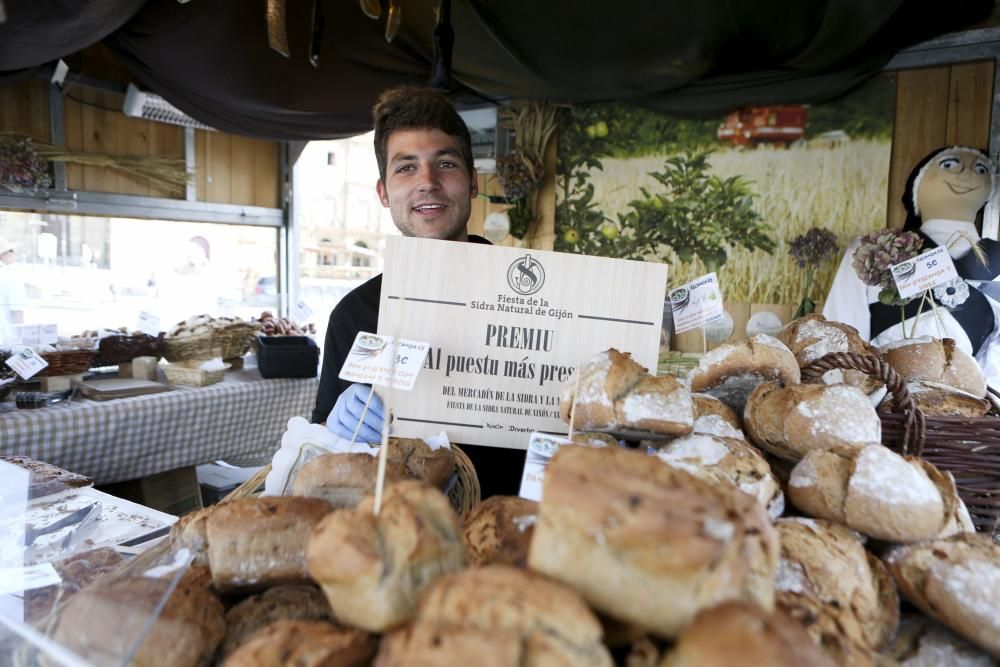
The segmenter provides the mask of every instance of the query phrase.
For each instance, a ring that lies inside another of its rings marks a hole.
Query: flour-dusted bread
[[[773,605],[773,577],[778,555],[778,539],[762,504],[729,485],[708,483],[642,453],[619,448],[593,448],[570,445],[560,448],[547,468],[536,527],[529,553],[529,568],[571,585],[597,610],[613,618],[666,637],[675,637],[699,610],[726,600],[744,600],[768,609]]]
[[[538,502],[514,496],[493,496],[476,505],[463,519],[462,538],[470,565],[477,567],[493,564],[504,564],[525,568],[530,543],[537,517]]]
[[[948,527],[956,513],[956,503],[960,503],[951,477],[923,459],[902,457],[882,445],[871,445],[861,450],[844,454],[821,450],[813,450],[793,469],[788,488],[789,498],[794,505],[810,516],[834,520],[862,533],[883,540],[898,542],[913,542],[938,536]]]
[[[848,352],[878,356],[878,351],[862,339],[856,329],[844,323],[826,320],[821,314],[809,314],[786,325],[775,337],[790,347],[801,369],[829,353]],[[882,383],[863,372],[851,369],[844,370],[836,369],[825,372],[821,380],[827,384],[847,384],[857,387],[867,394],[879,388]]]
[[[770,453],[785,459],[798,460],[814,449],[848,452],[881,442],[881,421],[863,392],[849,385],[794,385],[782,387],[779,383],[770,382],[759,385],[749,399],[744,412],[744,427],[752,442]]]
[[[800,380],[800,370],[793,354],[782,342],[764,334],[758,334],[736,343],[724,344],[701,357],[697,367],[690,372],[687,379],[691,391],[695,393],[705,393],[717,398],[741,415],[746,401],[760,382],[779,381],[785,384],[798,384]]]
[[[950,537],[896,547],[885,559],[902,595],[923,611],[989,652],[996,658],[1000,658],[1000,544],[984,535],[973,533],[961,533]]]
[[[738,602],[727,602],[715,607],[701,611],[680,635],[674,648],[660,663],[658,667],[731,667],[738,665],[745,667],[834,667],[834,663],[822,652],[800,626],[780,612],[767,612],[749,604]]]
[[[901,619],[899,632],[886,652],[887,657],[896,661],[900,667],[995,667],[996,663],[988,654],[939,623],[922,615],[908,614]]]
[[[948,338],[940,339],[928,337],[901,340],[881,347],[882,358],[900,375],[907,381],[922,380],[941,383],[961,390],[980,398],[986,396],[986,380],[983,371],[973,357],[957,348],[955,341]]]
[[[314,526],[333,508],[320,498],[290,497],[255,497],[233,500],[213,507],[206,520],[207,551],[214,587],[221,592],[260,590],[274,585],[308,583],[309,575],[305,558],[306,544]]]
[[[532,572],[500,565],[463,570],[439,579],[426,590],[411,624],[385,636],[375,663],[376,667],[437,667],[447,665],[466,665],[498,667],[611,667],[613,663],[607,649],[601,641],[601,625],[582,599],[570,588]]]
[[[833,604],[823,602],[813,595],[785,590],[776,592],[776,608],[799,624],[828,657],[839,667],[889,667],[882,663],[877,653],[868,647],[861,631],[846,612]]]
[[[656,454],[659,459],[676,468],[684,470],[699,478],[712,483],[727,483],[752,496],[766,508],[770,517],[774,520],[783,513],[785,505],[782,490],[763,455],[744,440],[710,435],[692,434],[672,441],[664,445]]]
[[[179,583],[157,616],[159,605],[170,589],[171,580],[137,576],[126,576],[110,581],[100,581],[74,595],[60,612],[53,639],[94,665],[121,664],[147,629],[150,620],[156,618],[129,663],[141,667],[205,667],[211,663],[215,650],[226,631],[222,603],[205,588]]]
[[[745,439],[740,418],[729,406],[713,396],[698,393],[692,395],[695,419],[692,432],[702,434]]]
[[[907,382],[907,388],[917,407],[927,416],[944,416],[983,417],[988,413],[992,404],[986,399],[938,382],[922,381]],[[879,411],[892,411],[892,394],[887,394],[878,407]]]
[[[274,622],[257,631],[222,663],[223,667],[285,667],[289,665],[308,667],[365,667],[377,648],[376,638],[360,630],[343,628],[324,621],[283,619]]]
[[[574,430],[621,430],[650,431],[671,435],[683,435],[691,432],[693,417],[692,399],[686,388],[674,376],[667,375],[656,377],[649,375],[646,369],[632,360],[630,355],[611,348],[585,361],[565,384],[560,405],[560,414],[568,425],[572,417]]]
[[[226,612],[226,635],[219,649],[219,657],[224,658],[233,652],[259,630],[279,620],[295,620],[328,621],[332,619],[331,609],[323,593],[314,586],[297,585],[299,586],[277,586],[244,599]]]
[[[365,453],[330,453],[318,457],[305,464],[296,474],[291,487],[291,495],[322,498],[336,508],[355,507],[364,495],[374,490],[377,476],[378,457]],[[455,470],[454,452],[445,447],[433,449],[421,439],[401,438],[390,438],[386,464],[386,482],[395,482],[405,479],[422,480],[435,487],[443,488]]]
[[[415,480],[405,480],[384,488],[380,514],[374,515],[374,498],[368,495],[355,509],[334,511],[315,528],[308,545],[308,572],[321,586],[339,622],[374,632],[382,632],[402,624],[412,616],[419,596],[428,585],[438,578],[465,566],[466,561],[458,518],[448,499],[440,490]]]
[[[172,545],[172,549],[175,553],[181,549],[188,549],[193,556],[192,565],[208,565],[207,519],[216,506],[213,506],[190,512],[181,517],[170,528],[170,538]]]
[[[788,592],[810,595],[832,608],[842,624],[851,628],[849,636],[862,638],[866,646],[877,651],[882,649],[892,637],[898,623],[899,603],[894,582],[882,562],[863,547],[857,534],[843,526],[829,521],[794,518],[779,519],[775,525],[780,537],[781,557],[778,564],[775,585],[776,592]]]

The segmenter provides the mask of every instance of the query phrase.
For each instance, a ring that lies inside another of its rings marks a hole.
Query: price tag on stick
[[[901,298],[908,298],[943,284],[951,282],[959,278],[952,259],[945,247],[937,247],[914,258],[891,266],[891,272]]]
[[[48,366],[48,363],[30,348],[25,348],[12,355],[6,360],[6,364],[25,380],[29,379]]]
[[[161,330],[160,327],[160,318],[146,311],[141,311],[138,320],[137,329],[143,333],[153,336],[158,336]]]
[[[671,306],[675,333],[679,334],[715,321],[724,316],[724,308],[721,292],[716,274],[712,272],[677,288],[670,290],[669,295]]]
[[[412,390],[430,347],[428,343],[424,342],[398,339],[393,346],[393,337],[363,332],[359,332],[339,375],[343,380],[406,390]]]
[[[304,301],[300,300],[293,305],[290,311],[290,319],[298,324],[304,324],[308,322],[313,312],[313,311]]]

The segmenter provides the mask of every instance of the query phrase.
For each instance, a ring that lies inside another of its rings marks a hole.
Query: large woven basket
[[[255,338],[258,326],[248,323],[233,325],[209,332],[182,337],[165,337],[164,342],[164,356],[169,362],[201,360],[219,357],[227,360],[240,358],[248,352]]]
[[[802,368],[802,382],[817,381],[825,372],[835,369],[856,369],[883,381],[893,397],[892,412],[878,412],[882,423],[882,443],[902,454],[919,456],[954,476],[959,494],[967,506],[977,530],[1000,538],[1000,416],[994,408],[988,416],[979,418],[926,416],[916,406],[904,381],[889,364],[874,356],[852,353],[831,353]]]
[[[43,369],[34,377],[51,377],[65,375],[74,375],[86,372],[91,367],[95,354],[94,350],[86,349],[76,349],[74,350],[62,350],[51,352],[46,352],[38,354],[49,364]]]
[[[448,493],[449,499],[460,517],[480,502],[481,495],[481,488],[476,471],[470,459],[458,446],[452,444],[451,449],[454,455],[456,467],[456,479]],[[221,502],[254,495],[259,490],[271,468],[270,463],[227,495]]]

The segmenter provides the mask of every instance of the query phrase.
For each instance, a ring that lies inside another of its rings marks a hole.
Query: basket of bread
[[[860,386],[871,373],[823,373],[815,384],[804,384],[797,352],[777,338],[759,335],[705,354],[686,381],[651,375],[625,352],[609,349],[581,362],[563,389],[561,412],[571,434],[546,464],[540,502],[501,496],[474,503],[479,493],[456,496],[447,479],[477,478],[457,447],[433,447],[425,441],[389,440],[382,501],[373,498],[378,458],[366,451],[315,452],[286,466],[275,458],[281,494],[255,495],[263,474],[219,504],[182,517],[162,544],[60,603],[65,614],[49,624],[71,648],[96,651],[99,644],[72,624],[93,631],[128,618],[129,605],[145,605],[148,596],[124,593],[160,586],[135,575],[166,552],[193,555],[194,562],[135,655],[135,662],[170,666],[318,664],[426,667],[443,665],[627,667],[990,664],[1000,657],[1000,543],[976,531],[950,472],[924,458],[898,453],[883,444],[882,419]],[[98,593],[113,601],[102,616],[84,613]]]
[[[233,360],[241,357],[249,351],[260,324],[253,321],[247,321],[232,317],[214,317],[203,314],[189,318],[175,325],[164,337],[164,357],[171,362],[201,360],[219,357],[225,360]]]

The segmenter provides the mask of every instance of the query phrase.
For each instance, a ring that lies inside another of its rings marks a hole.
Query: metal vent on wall
[[[163,123],[206,130],[215,129],[196,120],[175,107],[160,96],[150,92],[142,91],[132,84],[129,84],[122,112],[127,116],[135,118],[142,118]]]

